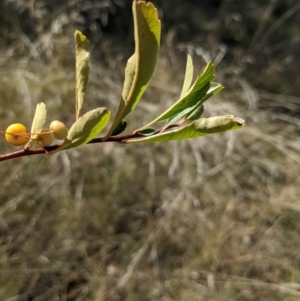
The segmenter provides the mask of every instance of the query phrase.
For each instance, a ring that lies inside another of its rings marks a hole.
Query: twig
[[[61,146],[63,144],[56,144],[44,148],[28,149],[23,148],[23,149],[13,152],[1,155],[0,156],[0,161],[4,161],[20,157],[27,156],[42,154],[47,154],[47,152],[55,150]],[[122,135],[118,136],[112,136],[105,140],[102,139],[102,137],[98,138],[95,138],[88,142],[88,144],[98,143],[111,142],[123,143],[128,140],[131,139],[135,138],[144,137],[144,135],[135,132],[131,134]],[[169,126],[163,130],[165,130],[173,128],[178,127],[181,125],[179,124],[174,124]],[[163,128],[158,129],[152,134],[155,134],[160,133]]]

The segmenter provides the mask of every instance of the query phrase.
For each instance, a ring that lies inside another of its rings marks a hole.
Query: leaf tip
[[[232,119],[236,124],[237,126],[241,127],[245,126],[245,120],[239,117],[235,117]]]
[[[90,49],[90,42],[88,38],[80,31],[79,30],[75,30],[75,32],[74,36],[76,45],[80,45],[85,51],[89,51]]]

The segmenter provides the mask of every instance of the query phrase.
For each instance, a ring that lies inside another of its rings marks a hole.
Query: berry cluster
[[[53,136],[59,140],[64,140],[68,134],[68,130],[64,123],[60,121],[56,120],[51,122],[50,126],[50,130],[42,130],[42,132],[37,134],[35,133],[28,133],[26,128],[23,124],[17,123],[8,126],[5,132],[5,138],[7,142],[15,146],[19,146],[24,145],[32,140],[36,141],[41,147],[45,147],[50,146],[52,142]]]

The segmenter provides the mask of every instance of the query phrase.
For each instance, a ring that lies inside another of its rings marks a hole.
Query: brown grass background
[[[163,22],[162,44],[154,77],[140,104],[128,118],[130,131],[148,122],[177,100],[183,80],[186,52],[192,53],[197,73],[201,72],[207,61],[214,60],[217,69],[216,80],[227,87],[223,92],[206,103],[205,116],[233,114],[245,119],[248,126],[238,131],[187,141],[126,146],[115,144],[88,145],[51,156],[33,156],[2,162],[0,168],[0,300],[68,301],[93,300],[164,300],[234,301],[247,300],[300,300],[300,221],[299,182],[300,158],[298,137],[300,120],[300,28],[300,7],[298,0],[242,1],[162,1],[154,1]],[[36,102],[44,101],[48,108],[48,120],[61,119],[69,126],[74,118],[74,55],[73,34],[75,29],[81,30],[90,38],[92,45],[91,73],[84,111],[102,105],[115,112],[122,89],[124,66],[133,49],[131,1],[120,0],[92,1],[3,0],[0,5],[0,127],[3,131],[10,123],[21,122],[29,127]],[[0,137],[1,154],[16,150]]]

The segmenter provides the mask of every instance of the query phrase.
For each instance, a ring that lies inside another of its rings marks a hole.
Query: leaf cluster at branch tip
[[[0,156],[0,161],[15,157],[33,153],[46,153],[50,155],[60,151],[77,147],[92,142],[116,141],[123,143],[134,143],[176,140],[199,137],[237,129],[245,124],[241,118],[230,115],[219,116],[208,118],[200,118],[204,111],[204,102],[221,91],[224,87],[220,84],[213,81],[215,74],[215,68],[213,63],[209,62],[202,73],[194,78],[194,68],[192,57],[188,54],[184,79],[179,99],[164,112],[144,126],[136,130],[132,134],[120,135],[127,127],[126,117],[136,107],[149,84],[155,69],[160,44],[161,24],[157,10],[151,2],[139,1],[133,1],[132,7],[134,26],[135,51],[128,61],[125,70],[125,79],[118,109],[109,128],[103,137],[95,139],[106,127],[109,123],[111,115],[107,108],[99,107],[82,114],[89,78],[90,42],[84,34],[76,30],[74,36],[75,48],[75,120],[68,131],[61,121],[66,135],[58,136],[65,138],[62,144],[47,146],[52,143],[40,144],[46,148],[30,150],[30,141],[19,154],[6,155]],[[24,133],[32,140],[46,138],[39,135],[51,135],[56,132],[52,130],[48,131],[44,129],[47,116],[47,111],[45,103],[38,103],[36,109],[31,128],[31,133]],[[165,122],[164,126],[158,129],[153,128],[153,125],[161,121]]]

